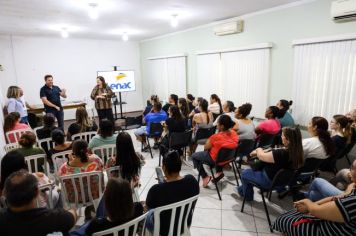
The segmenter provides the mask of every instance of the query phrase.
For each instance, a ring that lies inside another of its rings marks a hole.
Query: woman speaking
[[[114,95],[113,91],[111,89],[106,83],[104,77],[100,76],[98,76],[96,80],[97,85],[96,85],[92,91],[91,96],[91,100],[92,98],[95,102],[95,108],[97,109],[98,117],[99,115],[99,120],[106,119],[110,120],[110,121],[114,122],[112,108],[112,103],[111,99]]]

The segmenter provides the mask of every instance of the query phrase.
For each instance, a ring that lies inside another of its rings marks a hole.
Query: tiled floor
[[[242,200],[232,191],[236,184],[232,171],[224,171],[225,177],[221,182],[219,187],[222,192],[222,201],[220,201],[216,192],[214,185],[210,183],[209,188],[201,188],[200,195],[195,209],[191,231],[192,236],[218,235],[225,236],[235,235],[246,236],[257,236],[277,235],[270,233],[261,197],[255,189],[255,201],[251,203],[246,203],[244,213],[240,212]],[[158,152],[154,150],[154,157],[152,160],[149,153],[142,153],[146,159],[146,163],[142,170],[141,181],[141,186],[139,190],[141,200],[144,201],[151,186],[157,183],[155,171],[155,167],[158,166]],[[279,215],[286,210],[291,209],[292,205],[292,200],[288,197],[280,201],[274,193],[271,200],[277,204],[267,202],[272,222]],[[183,165],[182,174],[192,174],[197,177],[197,172],[187,165]],[[134,140],[136,150],[140,150],[140,144]],[[198,152],[203,147],[199,147]]]

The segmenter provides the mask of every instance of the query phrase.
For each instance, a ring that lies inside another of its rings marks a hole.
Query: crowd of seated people
[[[153,214],[155,208],[184,200],[199,194],[199,183],[192,175],[182,176],[180,172],[182,165],[182,151],[165,149],[163,153],[162,166],[165,178],[163,182],[153,186],[149,191],[145,203],[133,203],[133,189],[140,185],[141,169],[145,162],[143,156],[135,150],[133,141],[129,133],[123,131],[116,135],[114,125],[111,121],[103,119],[99,123],[99,129],[89,118],[85,109],[77,109],[76,120],[65,133],[55,127],[55,117],[48,115],[44,116],[44,126],[35,133],[27,132],[21,135],[19,142],[20,148],[7,153],[3,158],[1,164],[1,198],[6,200],[5,210],[0,213],[0,235],[7,235],[15,224],[28,228],[28,232],[37,232],[38,236],[58,231],[67,236],[76,219],[75,211],[65,211],[57,187],[52,190],[54,211],[47,207],[48,192],[38,191],[38,186],[51,182],[50,178],[41,172],[29,174],[25,156],[37,154],[46,154],[51,165],[51,155],[64,151],[72,150],[67,160],[58,169],[57,176],[64,176],[95,171],[105,172],[107,168],[119,166],[118,175],[109,176],[104,193],[94,218],[86,213],[85,225],[69,234],[74,235],[88,235],[123,224],[149,211],[146,223],[147,230],[153,232],[154,221]],[[237,149],[240,140],[259,140],[263,134],[281,137],[281,145],[267,149],[259,147],[252,151],[249,156],[261,162],[260,169],[244,168],[241,175],[241,185],[236,190],[237,194],[252,202],[254,198],[253,182],[267,188],[280,169],[299,170],[309,158],[319,159],[324,165],[320,165],[320,170],[334,168],[337,161],[334,157],[355,140],[356,109],[348,115],[334,115],[330,123],[323,117],[313,117],[307,127],[310,137],[302,139],[301,131],[295,124],[292,115],[288,111],[293,102],[282,99],[277,104],[266,109],[264,121],[254,122],[249,116],[253,107],[249,102],[236,107],[232,101],[223,101],[215,94],[210,95],[210,103],[203,98],[188,94],[186,98],[180,98],[174,94],[170,94],[168,103],[163,106],[156,95],[151,96],[144,113],[143,121],[147,124],[133,132],[143,145],[144,152],[148,150],[146,139],[149,134],[151,124],[160,123],[165,131],[155,138],[154,147],[168,146],[171,133],[180,133],[191,129],[193,133],[189,151],[194,166],[202,177],[202,187],[208,187],[212,177],[201,167],[203,163],[214,164],[221,148]],[[356,160],[350,168],[342,170],[330,181],[316,177],[305,192],[301,192],[302,199],[294,203],[295,209],[278,217],[273,226],[274,229],[286,235],[336,235],[339,230],[351,235],[355,232],[356,166]],[[204,151],[196,152],[197,146],[196,134],[199,128],[208,128],[216,126],[217,131],[208,138],[204,146]],[[20,116],[14,112],[6,115],[4,128],[6,132],[30,127],[20,123]],[[92,149],[110,144],[116,146],[116,153],[106,163]],[[97,135],[92,138],[89,143],[81,139],[71,141],[72,134],[97,130]],[[54,147],[49,150],[35,147],[36,140],[50,137],[54,143]],[[169,229],[168,217],[161,217],[161,235],[166,235]],[[215,182],[224,177],[223,167],[216,165]],[[66,189],[69,201],[74,201],[74,191]],[[23,227],[10,232],[22,234]],[[39,217],[43,222],[34,222],[33,216]],[[23,193],[16,195],[17,189],[24,189]],[[191,223],[192,211],[189,215],[189,226]],[[54,218],[58,218],[58,222],[50,223]],[[37,227],[41,227],[40,231],[34,231]]]

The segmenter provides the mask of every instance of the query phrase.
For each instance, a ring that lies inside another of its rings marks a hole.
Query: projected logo
[[[107,72],[98,72],[98,75],[101,75],[106,79],[107,83],[111,89],[115,92],[122,92],[133,91],[135,90],[135,86],[134,71],[109,71]]]

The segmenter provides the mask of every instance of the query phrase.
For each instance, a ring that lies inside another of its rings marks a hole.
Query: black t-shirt
[[[169,133],[178,132],[184,132],[186,129],[187,122],[186,119],[184,119],[178,120],[170,117],[170,118],[167,119],[166,122]]]
[[[266,163],[265,170],[267,175],[271,181],[272,181],[277,172],[282,169],[292,169],[292,164],[289,160],[289,154],[287,150],[283,148],[279,148],[281,149],[272,149],[272,153],[274,161],[274,163]]]
[[[189,111],[192,112],[195,108],[192,102],[188,102]]]
[[[52,131],[55,129],[57,129],[57,127],[53,127],[48,129],[46,128],[42,128],[37,130],[36,133],[37,137],[40,141],[40,139],[50,138],[51,136]]]
[[[169,107],[172,105],[170,103],[166,103],[162,108],[162,110],[163,110],[168,114]]]
[[[61,103],[60,98],[61,89],[57,86],[54,86],[53,84],[52,88],[51,88],[46,85],[45,85],[41,88],[40,93],[40,98],[45,97],[46,97],[48,101],[55,105],[59,107],[62,107]],[[44,105],[46,112],[49,111],[56,111],[56,109],[55,108]]]
[[[0,216],[0,236],[24,236],[28,235],[30,236],[34,235],[39,236],[45,236],[48,234],[55,232],[61,232],[65,235],[68,235],[68,231],[73,227],[75,223],[73,215],[69,212],[62,209],[51,210],[44,208],[36,208],[23,212],[15,213],[10,211],[9,209],[1,211]]]
[[[344,137],[338,135],[334,135],[333,137],[332,135],[332,140],[335,146],[335,155],[336,155],[346,147],[347,139]]]
[[[76,123],[72,123],[68,128],[68,134],[69,132],[71,136],[72,135],[77,134],[81,132],[81,127],[80,125]],[[92,126],[87,128],[87,129],[82,132],[84,132],[97,131],[98,129],[98,128],[95,122],[93,122]],[[71,140],[71,137],[68,137],[68,140]]]
[[[154,185],[150,189],[147,195],[146,204],[149,209],[153,209],[159,207],[185,200],[199,194],[199,185],[196,179],[191,175],[187,175],[180,180],[172,182],[168,182]],[[170,212],[162,212],[160,219],[161,219],[160,226],[160,235],[168,235],[169,228],[170,222]],[[190,212],[188,220],[190,226],[192,216]],[[177,228],[178,222],[178,217],[177,216],[175,224]],[[194,209],[195,203],[193,204],[192,210]]]
[[[105,218],[94,218],[89,224],[86,230],[86,235],[90,236],[95,233],[101,231],[124,224],[142,215],[143,213],[143,207],[141,203],[135,202],[134,205],[134,217],[126,221],[118,222],[112,222]],[[124,236],[123,232],[122,230],[119,234],[119,236]],[[133,233],[129,233],[130,236]]]

